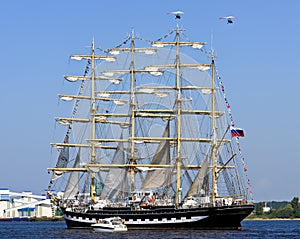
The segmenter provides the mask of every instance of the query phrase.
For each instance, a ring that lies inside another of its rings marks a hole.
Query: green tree
[[[268,214],[268,218],[276,218],[277,216],[277,210],[279,209],[272,209],[269,215]]]
[[[294,197],[291,202],[291,207],[292,205],[294,217],[298,217],[299,215],[299,199],[298,197]]]
[[[256,204],[256,209],[255,212],[256,210],[256,215],[259,216],[263,215],[263,203],[262,202],[258,202],[260,203]]]
[[[284,208],[280,209],[279,208],[276,212],[276,217],[281,218],[293,218],[294,216],[294,210],[291,204],[289,204],[291,203],[287,204]]]

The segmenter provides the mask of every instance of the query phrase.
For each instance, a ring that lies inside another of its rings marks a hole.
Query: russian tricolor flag
[[[234,137],[244,137],[244,133],[243,129],[232,127],[231,128],[231,136]]]

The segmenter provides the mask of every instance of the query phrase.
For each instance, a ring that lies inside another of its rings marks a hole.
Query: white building
[[[267,202],[265,202],[265,206],[263,208],[263,212],[265,213],[269,213],[271,210],[271,208],[267,206]]]
[[[20,193],[12,192],[6,188],[0,188],[0,220],[20,220],[24,219],[24,220],[32,218],[52,218],[57,216],[57,210],[55,206],[51,202],[49,198],[45,195],[33,195],[31,191],[27,191]]]

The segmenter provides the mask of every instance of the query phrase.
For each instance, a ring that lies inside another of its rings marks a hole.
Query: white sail
[[[65,190],[63,198],[71,198],[75,196],[75,195],[79,193],[79,189],[78,185],[79,179],[79,172],[77,171],[72,171],[69,177]],[[79,150],[74,163],[73,168],[78,168],[80,164],[80,148]]]
[[[186,197],[192,196],[199,195],[200,192],[202,188],[204,180],[208,173],[208,169],[210,164],[211,164],[211,157],[209,156],[207,156],[204,161],[193,182],[188,192],[187,193]]]
[[[127,176],[126,170],[125,170],[121,168],[112,168],[108,172],[104,182],[104,186],[102,191],[100,197],[104,199],[108,198],[111,199],[116,197],[117,189],[121,189],[126,190],[126,174]],[[114,155],[112,163],[115,164],[124,164],[125,162],[125,153],[124,149],[123,144],[121,141],[118,145],[118,146]]]
[[[142,185],[142,189],[149,189],[158,188],[167,184],[170,183],[170,177],[172,172],[170,168],[164,169],[166,168],[157,168],[159,169],[149,170],[147,174],[145,180],[144,180]],[[157,149],[157,151],[152,161],[152,164],[160,165],[169,165],[170,163],[170,145],[169,141],[165,140],[167,141],[162,141],[159,145]],[[169,123],[168,123],[164,133],[162,137],[169,137]]]

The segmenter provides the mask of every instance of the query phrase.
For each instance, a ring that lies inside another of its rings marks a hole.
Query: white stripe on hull
[[[83,219],[82,217],[78,217],[77,219],[77,217],[73,217],[65,215],[64,216],[64,217],[66,220],[80,222],[84,223],[95,224],[97,222],[96,218],[92,218],[91,220],[87,219]]]
[[[162,220],[157,219],[149,220],[150,219],[143,220],[139,219],[135,220],[131,219],[125,221],[125,224],[128,225],[139,225],[148,224],[146,225],[153,224],[151,225],[160,224],[180,223],[183,223],[194,222],[202,220],[208,217],[209,216],[195,216],[197,217],[192,217],[189,219],[188,219],[185,217],[181,217],[180,219],[172,218],[169,221],[167,218],[163,218]],[[93,218],[90,220],[86,218],[84,220],[82,217],[76,218],[78,217],[73,217],[65,215],[64,216],[64,217],[66,220],[79,222],[84,223],[93,224],[97,222],[96,218]]]
[[[172,218],[169,220],[165,218],[164,218],[161,220],[156,219],[152,220],[147,219],[142,221],[142,220],[139,219],[135,221],[131,219],[130,219],[127,221],[125,221],[126,226],[127,225],[146,224],[148,225],[151,224],[163,224],[176,223],[180,223],[193,222],[201,220],[208,217],[209,216],[200,216],[198,217],[193,217],[190,219],[188,219],[184,217],[180,218],[181,219]]]

